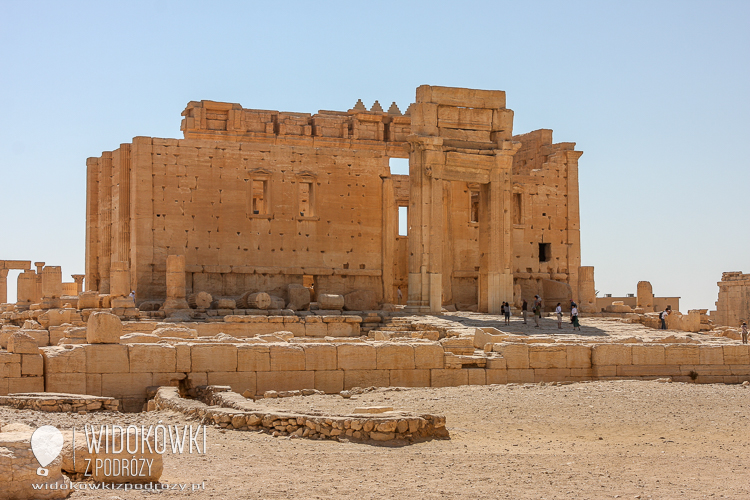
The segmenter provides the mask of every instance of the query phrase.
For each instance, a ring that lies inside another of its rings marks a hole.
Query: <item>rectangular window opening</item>
[[[408,207],[404,206],[400,206],[398,209],[398,214],[399,218],[398,225],[398,236],[408,236]]]
[[[551,243],[539,243],[539,262],[547,262],[551,260]]]
[[[479,191],[471,190],[470,193],[470,222],[475,223],[479,222]]]
[[[409,162],[408,158],[389,158],[389,162],[390,172],[393,175],[409,175]]]
[[[267,190],[267,181],[263,180],[252,180],[252,208],[253,214],[257,215],[266,214],[267,212],[267,205],[266,207],[267,198],[266,194]]]
[[[311,182],[299,182],[299,196],[300,194],[299,203],[300,217],[309,217],[314,216],[312,206],[313,208],[312,200],[313,188]]]

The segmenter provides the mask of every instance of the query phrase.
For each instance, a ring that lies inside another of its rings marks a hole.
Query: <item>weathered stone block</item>
[[[395,369],[390,371],[390,386],[397,387],[431,387],[431,375],[429,369]]]
[[[375,370],[377,367],[376,351],[374,346],[366,344],[341,344],[337,346],[338,368],[345,370]]]
[[[308,370],[322,371],[335,370],[338,368],[337,361],[337,349],[335,345],[327,344],[304,344],[303,347],[305,355],[305,369]]]
[[[343,295],[325,294],[318,294],[318,300],[319,308],[322,310],[342,310],[344,306],[345,301]]]
[[[288,299],[287,308],[296,311],[309,310],[311,298],[310,289],[298,284],[292,284],[287,286],[287,295]]]
[[[184,344],[176,344],[175,347],[176,363],[176,367],[175,371],[180,372],[191,372],[191,346]]]
[[[525,369],[529,368],[529,352],[528,345],[515,343],[502,343],[493,345],[493,351],[501,354],[506,360],[506,365],[508,369]]]
[[[153,378],[153,386],[157,387],[166,386],[170,386],[175,387],[179,386],[181,381],[186,380],[188,374],[182,373],[166,373],[156,372],[152,374]]]
[[[270,354],[270,363],[271,371],[290,371],[305,370],[305,353],[301,346],[295,345],[286,345],[272,344],[269,346]]]
[[[459,370],[447,369],[431,369],[431,387],[450,387],[455,386],[468,385],[468,370],[458,369]]]
[[[663,345],[632,345],[632,365],[655,365],[664,364],[665,360],[665,350]]]
[[[134,373],[149,372],[159,372],[172,373],[176,371],[176,351],[175,346],[159,344],[133,344],[128,346],[130,362],[130,372]]]
[[[547,369],[534,369],[534,383],[543,382],[550,382],[563,381],[570,377],[571,370],[567,368],[551,368]]]
[[[253,345],[243,345],[237,346],[238,361],[237,372],[244,372],[271,371],[270,348],[268,345],[258,344]]]
[[[8,378],[8,394],[19,393],[44,392],[45,388],[44,381],[44,377],[38,376],[27,376],[29,377],[13,378]]]
[[[687,345],[671,344],[665,346],[665,364],[672,365],[681,365],[683,364],[696,365],[700,363],[699,354],[699,347],[695,345]]]
[[[86,374],[86,394],[97,396],[101,396],[101,374]]]
[[[7,346],[8,352],[18,354],[39,354],[40,352],[37,342],[29,335],[20,331],[16,331],[10,335]]]
[[[256,372],[208,372],[208,385],[217,385],[230,386],[234,392],[241,394],[248,390],[253,394],[256,394]]]
[[[486,380],[487,384],[506,384],[508,381],[508,375],[506,369],[485,369]]]
[[[507,379],[508,383],[534,383],[535,379],[535,374],[533,369],[512,369],[510,367],[507,371]]]
[[[585,345],[566,345],[566,367],[579,369],[580,368],[586,369],[591,367],[591,346]]]
[[[315,371],[315,389],[325,392],[327,394],[333,394],[341,392],[344,388],[344,371],[340,370],[331,370],[327,371]]]
[[[106,397],[113,397],[117,398],[132,397],[145,398],[147,388],[153,385],[153,378],[151,373],[103,373],[101,382],[102,388],[102,395]]]
[[[328,324],[322,322],[314,323],[305,321],[304,325],[305,331],[305,336],[312,337],[324,337],[328,335]]]
[[[220,372],[237,371],[238,350],[236,346],[224,344],[220,345],[201,344],[191,345],[191,371],[196,372]]]
[[[315,388],[315,377],[313,371],[296,370],[298,371],[284,371],[256,372],[257,378],[256,394],[262,394],[269,390],[280,391],[298,390],[308,388],[312,389]]]
[[[505,358],[501,357],[494,357],[492,358],[488,358],[486,362],[485,368],[489,370],[506,370],[507,366]]]
[[[486,378],[485,369],[481,368],[470,368],[464,371],[468,371],[468,385],[486,385]]]
[[[375,292],[371,290],[357,290],[344,295],[344,309],[351,311],[359,311],[374,310],[378,308],[377,298]]]
[[[723,346],[709,346],[701,345],[699,349],[699,360],[701,365],[724,365],[724,353]],[[713,373],[709,375],[719,375]],[[726,375],[730,375],[728,372]]]
[[[69,349],[62,347],[53,346],[42,349],[42,355],[44,358],[44,369],[47,374],[54,373],[86,373],[86,348],[80,344]]]
[[[127,345],[101,344],[90,344],[84,346],[86,358],[86,373],[127,373],[130,371]]]
[[[333,323],[327,323],[327,335],[333,337],[358,337],[360,334],[360,325],[356,323],[344,322],[337,322]]]
[[[553,345],[533,344],[529,346],[528,356],[529,354],[529,367],[537,369],[560,368],[566,368],[567,365],[566,346],[562,345]]]
[[[411,370],[415,368],[414,355],[414,350],[412,346],[408,344],[394,343],[384,343],[376,345],[376,355],[377,369]]]
[[[21,371],[22,375],[40,376],[44,376],[44,364],[42,354],[22,354]]]
[[[724,363],[731,365],[743,365],[750,364],[750,350],[748,349],[748,345],[725,345],[723,348]]]
[[[620,365],[616,367],[616,376],[629,377],[664,377],[677,376],[681,375],[679,366],[675,365],[659,364],[650,365],[642,364],[637,365]]]
[[[84,373],[53,373],[46,376],[46,388],[47,392],[53,392],[77,394],[88,394],[87,389],[87,375]]]
[[[597,366],[604,366],[627,365],[632,364],[632,346],[623,344],[599,344],[592,347],[592,365]]]
[[[87,326],[86,339],[89,344],[119,344],[122,333],[122,324],[120,319],[112,313],[98,311],[91,314],[88,319]]]
[[[388,370],[377,370],[373,369],[367,370],[344,370],[344,389],[349,389],[353,387],[386,387],[390,385],[390,374]]]

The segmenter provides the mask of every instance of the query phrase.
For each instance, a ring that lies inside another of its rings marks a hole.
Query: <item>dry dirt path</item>
[[[415,499],[472,498],[549,499],[652,498],[657,499],[750,498],[750,387],[630,381],[614,381],[552,386],[475,386],[439,389],[424,388],[399,391],[383,389],[346,399],[336,396],[316,396],[263,401],[276,407],[297,410],[315,409],[343,413],[363,405],[388,405],[400,409],[445,414],[451,438],[401,446],[382,446],[272,437],[266,434],[208,429],[208,455],[165,456],[164,483],[205,483],[205,491],[161,492],[157,498],[278,499]],[[76,416],[54,415],[0,408],[0,419],[6,422],[21,421],[33,426],[48,424],[81,426],[85,423],[189,423],[181,415],[165,412]],[[154,493],[111,491],[103,492],[76,492],[71,499],[129,499],[154,498]]]

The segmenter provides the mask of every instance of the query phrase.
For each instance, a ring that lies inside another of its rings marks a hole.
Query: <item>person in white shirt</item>
[[[558,325],[558,329],[562,329],[562,319],[563,315],[561,305],[561,303],[557,303],[556,307],[555,312],[557,316]]]
[[[581,330],[579,321],[578,316],[578,311],[577,306],[574,302],[571,308],[571,319],[573,326],[575,332],[576,328],[580,331]]]

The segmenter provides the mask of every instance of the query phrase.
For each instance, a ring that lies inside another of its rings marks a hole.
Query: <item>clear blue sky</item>
[[[84,271],[85,198],[85,160],[139,136],[180,137],[180,114],[188,101],[206,99],[241,103],[245,107],[307,112],[323,109],[347,110],[360,98],[369,107],[377,98],[385,108],[394,100],[404,110],[421,84],[506,90],[508,107],[515,111],[515,133],[551,127],[556,142],[575,142],[584,153],[579,163],[583,264],[596,266],[596,286],[601,293],[634,294],[638,280],[651,280],[656,296],[683,296],[681,309],[714,307],[722,271],[750,271],[750,1],[696,1],[356,2],[41,2],[0,0],[0,93],[4,103],[0,127],[0,259],[31,259],[63,266],[64,277]]]

